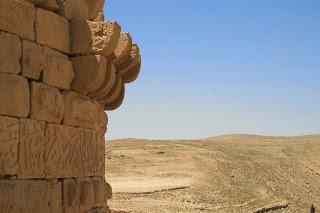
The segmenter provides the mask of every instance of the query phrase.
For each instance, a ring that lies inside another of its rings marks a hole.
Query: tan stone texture
[[[69,90],[70,88],[71,81],[72,81],[75,75],[73,71],[73,67],[71,61],[65,58],[53,56],[49,56],[48,58],[47,56],[47,63],[45,71],[43,74],[43,83],[47,84],[47,85],[55,87],[60,89]]]
[[[37,120],[24,119],[20,119],[20,132],[19,155],[19,169],[18,178],[30,179],[33,178],[45,178],[45,138],[44,134],[45,130],[45,122],[35,121]]]
[[[64,179],[62,184],[63,188],[62,190],[63,192],[63,208],[65,213],[73,213],[78,212],[79,208],[80,198],[80,189],[74,179]]]
[[[100,134],[102,133],[98,134],[98,150],[97,154],[98,160],[98,176],[103,177],[105,176],[105,137],[104,135],[106,134]]]
[[[105,1],[106,0],[86,0],[87,4],[88,4],[89,16],[89,20],[94,20],[99,14],[99,13],[103,8]]]
[[[70,25],[68,20],[52,12],[41,9],[36,9],[36,20],[35,24],[36,32],[37,43],[48,46],[49,47],[65,53],[70,53]]]
[[[32,42],[25,40],[22,43],[22,70],[21,74],[28,78],[35,79],[33,80],[38,80],[44,68],[45,62],[45,58],[44,54],[43,47],[36,44]]]
[[[75,77],[73,81],[72,80],[71,88],[75,91],[81,93],[85,95],[93,92],[100,88],[104,81],[106,73],[106,65],[107,61],[106,61],[105,57],[104,57],[100,55],[92,55],[88,56],[82,56],[71,58],[72,64],[74,69]]]
[[[101,177],[94,177],[93,179],[92,177],[92,181],[94,192],[94,203],[93,207],[101,207],[106,203],[107,199],[108,195],[107,197],[108,190],[107,189],[107,184],[105,180],[105,178]]]
[[[105,104],[113,102],[116,98],[120,95],[121,91],[122,90],[124,85],[123,86],[122,78],[120,73],[117,73],[116,75],[116,79],[114,84],[110,91],[102,98],[100,99],[98,99],[101,104]]]
[[[30,115],[32,119],[54,123],[61,123],[64,113],[64,105],[63,96],[58,89],[51,87],[45,85],[37,82],[32,82],[31,85],[31,108]]]
[[[131,51],[132,45],[132,38],[130,34],[126,32],[121,32],[118,44],[112,56],[113,57],[112,60],[114,64],[118,65],[124,62],[124,61],[129,55]]]
[[[0,0],[0,30],[12,33],[17,35],[25,39],[34,40],[35,37],[34,32],[35,10],[34,5],[26,1],[18,0]]]
[[[39,5],[43,3],[45,0],[26,0],[28,1],[35,5]]]
[[[105,17],[104,12],[102,9],[97,16],[97,17],[92,20],[95,22],[104,22],[105,21]]]
[[[100,107],[99,112],[99,131],[103,136],[106,133],[108,121],[108,117],[106,113],[105,114],[104,109],[102,105],[100,103],[99,105],[99,109]]]
[[[93,98],[98,99],[105,96],[111,89],[115,82],[116,78],[116,68],[114,64],[110,61],[107,61],[106,75],[105,76],[104,81],[100,87],[94,92],[88,94],[88,96]]]
[[[0,115],[4,115],[18,117],[27,117],[29,113],[30,108],[29,103],[29,88],[27,80],[23,77],[9,74],[0,73]]]
[[[62,178],[81,177],[98,176],[98,149],[99,139],[97,131],[63,125],[48,124],[45,134],[47,139],[46,144],[46,178]]]
[[[71,54],[75,55],[82,54],[99,54],[107,57],[112,54],[118,43],[120,36],[121,28],[118,23],[114,21],[106,22],[77,21],[73,21],[71,24],[71,34],[72,38],[71,47]]]
[[[20,62],[19,64],[21,53],[21,44],[20,39],[16,36],[12,34],[6,33],[0,31],[0,72],[5,73],[18,74],[20,71]]]
[[[55,206],[59,204],[55,199],[57,194],[61,193],[61,187],[59,187],[59,183],[54,183],[49,181],[35,180],[28,181],[26,180],[0,180],[0,208],[1,212],[8,213],[15,213],[19,212],[32,213],[40,212],[38,213],[62,213],[60,206]]]
[[[114,110],[116,109],[123,103],[125,94],[125,88],[124,84],[121,84],[120,93],[116,93],[113,95],[115,96],[109,99],[111,100],[106,103],[105,104],[104,110]]]
[[[130,53],[126,59],[121,64],[117,66],[117,72],[121,73],[122,75],[129,71],[130,70],[134,67],[139,63],[140,55],[140,50],[138,46],[139,45],[133,44]]]
[[[60,8],[58,12],[58,13],[63,16],[67,19],[70,20],[88,20],[89,15],[88,14],[88,6],[85,0],[66,0],[62,3],[60,3]]]
[[[59,4],[58,6],[57,0],[43,0],[43,3],[39,4],[38,6],[46,10],[49,10],[54,12],[58,10],[59,8]]]
[[[99,112],[100,108],[98,103],[85,96],[78,94],[74,92],[69,92],[64,94],[65,112],[63,123],[67,125],[76,126],[86,128],[99,130]]]
[[[125,73],[122,74],[122,78],[124,83],[130,83],[136,80],[138,77],[140,73],[141,67],[141,56],[139,56],[139,60],[138,64],[133,67]]]
[[[0,116],[0,176],[11,175],[16,175],[18,171],[18,155],[19,133],[19,121],[18,119]]]
[[[76,180],[77,182],[77,184],[80,190],[79,206],[79,210],[80,212],[84,212],[89,210],[92,209],[94,202],[94,188],[92,183],[91,182],[91,178],[81,178]]]

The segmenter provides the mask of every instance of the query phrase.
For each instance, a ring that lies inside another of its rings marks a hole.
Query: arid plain
[[[126,212],[309,212],[312,204],[318,209],[320,208],[320,135],[293,137],[270,137],[250,135],[227,135],[199,140],[188,141],[184,140],[167,141],[130,139],[107,141],[106,148],[106,178],[113,188],[113,197],[109,203],[111,209]]]

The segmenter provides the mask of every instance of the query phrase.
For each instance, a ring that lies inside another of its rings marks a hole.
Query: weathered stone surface
[[[55,123],[61,123],[64,113],[64,105],[63,96],[58,89],[51,87],[45,85],[40,83],[35,82],[31,82],[31,108],[30,115],[32,119],[33,119]]]
[[[42,3],[38,4],[38,6],[46,10],[49,10],[54,12],[58,10],[59,8],[59,4],[58,6],[57,0],[43,0]]]
[[[0,208],[1,212],[10,213],[24,212],[27,213],[43,212],[54,213],[62,213],[62,210],[60,206],[55,206],[59,204],[59,201],[55,199],[60,192],[61,195],[61,188],[60,183],[48,181],[34,180],[30,181],[24,180],[0,180]]]
[[[6,117],[0,116],[0,176],[11,175],[16,175],[18,171],[18,154],[19,134],[19,120],[17,119]]]
[[[99,104],[96,102],[85,96],[78,94],[74,92],[69,92],[64,94],[65,112],[63,123],[67,125],[75,126],[92,129],[99,130]]]
[[[98,99],[105,96],[111,89],[115,82],[116,78],[116,68],[114,64],[110,61],[107,61],[106,75],[105,76],[104,81],[100,87],[94,92],[90,93],[88,93],[88,96],[94,98],[94,99]]]
[[[106,0],[86,0],[87,4],[88,4],[89,16],[89,20],[94,20],[99,14],[99,13],[103,8],[105,1]]]
[[[99,139],[97,131],[63,125],[48,124],[45,134],[47,139],[46,144],[46,178],[62,178],[81,177],[98,176],[98,149]]]
[[[102,133],[98,134],[98,150],[97,154],[98,160],[98,176],[103,177],[105,176],[105,138],[104,134],[100,134]]]
[[[102,105],[100,103],[99,106],[100,104],[99,109],[100,107],[99,112],[99,131],[103,136],[106,132],[108,121],[108,117],[106,113],[105,114],[104,109]]]
[[[104,12],[102,9],[98,14],[96,18],[93,19],[94,22],[104,22],[105,21],[105,17]]]
[[[88,20],[89,17],[88,12],[88,6],[85,0],[65,0],[65,1],[60,3],[60,8],[58,12],[58,13],[66,18],[66,19],[71,20]]]
[[[122,75],[129,71],[130,70],[134,67],[139,63],[140,55],[139,56],[140,52],[138,45],[134,44],[131,49],[130,53],[126,59],[119,65],[117,67],[117,72],[121,73]]]
[[[35,24],[36,32],[37,43],[41,44],[60,51],[66,53],[70,53],[70,25],[68,20],[52,12],[41,9],[36,9],[36,20]]]
[[[29,99],[30,95],[29,92],[29,88],[27,80],[23,77],[15,75],[7,74],[0,73],[0,115],[4,115],[18,117],[27,117],[29,113],[30,108],[29,103]]]
[[[65,213],[71,213],[78,212],[79,208],[80,198],[80,189],[74,179],[64,179],[63,182],[63,208]]]
[[[120,35],[121,29],[118,23],[114,21],[106,22],[77,21],[73,21],[71,24],[71,34],[72,38],[71,47],[71,54],[77,55],[78,54],[99,54],[107,57],[112,54],[118,43]]]
[[[73,71],[73,67],[71,62],[67,59],[60,57],[53,56],[49,56],[48,58],[47,56],[47,63],[45,71],[43,74],[43,83],[47,84],[47,85],[55,87],[61,89],[69,90],[70,88],[71,81],[72,81],[75,75]]]
[[[130,34],[126,32],[121,32],[118,44],[114,51],[113,55],[112,56],[112,60],[114,64],[118,65],[124,62],[124,61],[129,55],[131,51],[132,45],[132,38]]]
[[[114,93],[113,97],[110,97],[108,102],[104,103],[104,110],[114,110],[118,108],[123,103],[125,94],[125,88],[124,84],[121,84],[120,93]]]
[[[139,56],[139,60],[137,65],[136,65],[126,72],[122,74],[122,78],[124,83],[130,83],[136,80],[140,73],[141,67],[141,56]]]
[[[12,34],[1,32],[0,33],[0,72],[7,73],[18,74],[20,71],[20,64],[19,62],[21,54],[21,44],[20,39],[16,36]]]
[[[93,207],[101,207],[106,203],[107,199],[107,197],[111,197],[107,194],[111,192],[108,188],[107,184],[105,180],[105,178],[101,177],[94,177],[93,179],[92,177],[92,182],[94,190],[94,203]]]
[[[16,0],[0,0],[0,30],[12,33],[17,35],[25,39],[34,40],[35,37],[34,32],[35,10],[34,6],[30,3],[26,1]]]
[[[94,202],[94,188],[92,183],[91,182],[91,178],[81,178],[76,180],[77,182],[77,184],[80,189],[79,207],[79,211],[82,212],[88,211],[88,210],[92,209]]]
[[[99,103],[104,104],[110,103],[114,101],[119,95],[123,86],[122,78],[120,73],[117,73],[116,75],[116,79],[114,84],[111,89],[103,98],[99,99],[98,98]]]
[[[45,58],[44,54],[43,47],[36,44],[32,42],[25,40],[22,43],[22,72],[21,74],[28,78],[38,80],[44,68],[45,62]]]
[[[37,120],[24,119],[20,119],[20,132],[19,155],[19,169],[18,178],[30,179],[33,178],[45,178],[45,138],[44,134],[45,130],[45,122],[35,121]]]
[[[106,65],[107,61],[106,61],[105,57],[104,57],[100,55],[92,55],[88,56],[82,56],[71,58],[72,63],[73,65],[75,76],[74,80],[72,81],[71,88],[75,91],[76,91],[85,95],[93,92],[100,88],[104,81],[106,73]]]
[[[43,3],[45,0],[26,0],[28,1],[35,5],[39,5]]]

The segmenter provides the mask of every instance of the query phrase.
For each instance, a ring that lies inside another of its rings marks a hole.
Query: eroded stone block
[[[81,178],[76,180],[79,188],[80,193],[79,204],[79,210],[80,212],[84,212],[88,210],[92,209],[94,201],[94,188],[92,183],[91,182],[91,178]]]
[[[44,135],[45,127],[45,122],[40,122],[35,120],[25,119],[20,119],[20,132],[19,155],[19,169],[18,178],[22,178],[26,179],[31,178],[45,178],[45,139]]]
[[[16,36],[12,34],[1,32],[0,33],[0,72],[6,73],[17,74],[20,72],[20,64],[19,62],[21,54],[21,44],[20,39]]]
[[[80,128],[76,128],[69,126],[64,125],[60,125],[48,124],[45,135],[47,139],[46,144],[46,178],[60,178],[83,177],[94,176],[98,175],[98,154],[97,156],[98,148],[98,135],[96,131],[91,130],[87,130]]]
[[[7,74],[0,73],[0,115],[4,115],[18,117],[27,117],[29,113],[30,106],[29,105],[29,88],[27,79],[23,77],[15,75]]]
[[[108,198],[106,197],[111,197],[107,194],[111,192],[108,188],[107,184],[105,180],[105,178],[101,177],[93,177],[92,180],[92,182],[94,190],[94,207],[102,207],[106,202]]]
[[[18,119],[0,116],[0,176],[11,175],[16,175],[18,171],[18,155],[19,133],[19,121]]]
[[[45,70],[43,74],[43,83],[61,89],[69,90],[70,88],[71,81],[72,81],[75,75],[74,75],[72,63],[67,59],[65,58],[53,56],[49,56],[47,59],[47,64]]]
[[[26,1],[16,0],[0,0],[0,30],[12,33],[17,35],[25,39],[34,40],[35,37],[34,32],[35,10],[34,5]]]
[[[37,43],[47,46],[65,53],[70,53],[70,25],[68,20],[52,12],[41,9],[37,9],[36,12],[36,23],[35,23]]]
[[[64,94],[65,115],[64,118],[63,123],[67,125],[76,126],[85,128],[94,129],[99,131],[99,108],[100,110],[98,103],[85,96],[78,94],[74,92],[69,92]]]
[[[64,105],[63,96],[58,89],[51,87],[45,85],[37,82],[32,82],[31,85],[31,108],[30,115],[32,119],[33,119],[55,123],[61,123],[64,113]]]
[[[117,72],[121,73],[122,75],[124,74],[134,67],[139,63],[140,55],[140,50],[138,46],[139,45],[133,44],[135,45],[132,45],[130,53],[127,57],[121,64],[117,66]]]
[[[64,179],[63,182],[63,208],[65,213],[71,213],[78,212],[80,199],[80,189],[74,179]]]
[[[40,75],[44,68],[45,60],[44,52],[42,47],[32,42],[25,40],[24,40],[22,44],[22,73],[25,77],[37,80],[39,79]]]
[[[62,3],[61,1],[60,6],[60,8],[58,12],[58,13],[66,18],[66,19],[71,20],[88,20],[89,17],[88,12],[88,6],[85,0],[66,0]]]
[[[94,20],[99,14],[99,13],[103,8],[105,1],[106,0],[86,0],[88,6],[89,14],[89,20]]]
[[[74,80],[72,81],[71,88],[75,91],[81,93],[85,95],[96,91],[100,88],[104,81],[106,74],[106,65],[107,61],[106,61],[105,57],[104,57],[100,55],[91,55],[89,56],[83,56],[75,57],[71,58],[71,60],[73,65],[75,76]]]
[[[114,64],[118,65],[122,63],[129,55],[132,47],[132,38],[130,34],[126,32],[121,32],[118,44],[117,45],[112,56],[112,60]]]
[[[38,4],[38,6],[46,10],[49,10],[54,12],[58,10],[59,8],[58,1],[56,0],[43,0],[42,3]]]
[[[59,206],[54,206],[58,204],[54,198],[58,192],[61,194],[61,187],[59,187],[59,183],[53,183],[49,181],[35,180],[30,181],[22,180],[0,180],[0,208],[1,212],[10,213],[24,212],[29,213],[42,212],[57,213],[61,213]]]
[[[105,139],[104,134],[98,134],[98,150],[97,154],[98,162],[98,176],[103,177],[105,176]]]
[[[112,54],[118,43],[120,35],[121,29],[118,23],[114,21],[106,22],[77,21],[73,21],[71,24],[71,34],[72,38],[71,47],[71,54],[75,55],[84,54],[97,54],[102,55],[107,57]]]

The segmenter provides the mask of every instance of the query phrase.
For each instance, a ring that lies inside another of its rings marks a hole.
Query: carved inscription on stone
[[[20,133],[19,156],[19,173],[18,178],[45,178],[45,137],[44,139],[45,123],[37,121],[34,120],[22,119],[20,122]]]
[[[85,177],[98,175],[98,158],[97,154],[98,150],[98,140],[99,138],[97,132],[92,130],[87,130],[64,125],[58,125],[48,124],[45,134],[46,138],[46,174],[47,178],[57,178],[80,177]]]
[[[18,166],[17,162],[18,158],[18,154],[19,132],[19,120],[17,119],[5,117],[0,116],[0,176],[7,175],[16,175],[17,173]]]

